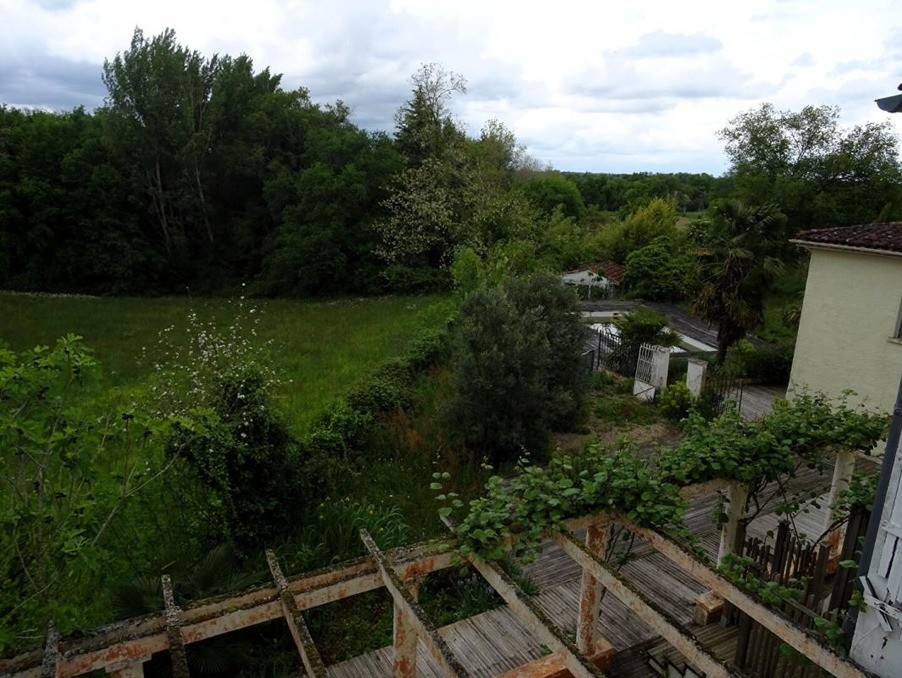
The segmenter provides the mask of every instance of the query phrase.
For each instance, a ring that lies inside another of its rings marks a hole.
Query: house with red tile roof
[[[902,370],[902,222],[894,222],[812,230],[800,233],[792,242],[809,250],[811,256],[789,387],[790,395],[806,389],[823,392],[838,400],[847,389],[857,393],[851,399],[875,411],[890,412],[893,408]]]
[[[612,261],[606,261],[589,265],[563,273],[561,279],[566,284],[604,288],[609,290],[613,287],[620,286],[625,270],[624,266]]]

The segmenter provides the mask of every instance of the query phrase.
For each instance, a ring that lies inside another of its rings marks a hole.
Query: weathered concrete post
[[[597,638],[595,628],[605,587],[592,575],[588,569],[584,568],[582,572],[580,591],[580,599],[577,623],[577,646],[583,654],[590,655],[595,652]],[[594,525],[590,525],[587,530],[586,541],[586,546],[589,551],[603,560],[610,542],[611,522],[606,518]]]
[[[726,513],[727,519],[722,527],[717,562],[718,566],[722,565],[727,555],[735,551],[739,522],[744,515],[748,496],[748,485],[732,481],[727,487],[727,502]],[[713,591],[708,590],[696,598],[694,617],[694,622],[700,625],[707,625],[722,617],[725,600]]]
[[[848,450],[843,450],[837,453],[834,464],[834,471],[828,501],[828,510],[824,527],[825,532],[837,520],[837,512],[833,507],[841,494],[848,489],[855,467],[855,452]],[[844,529],[838,528],[828,534],[827,543],[830,548],[830,555],[831,561],[839,557]]]
[[[699,397],[701,394],[708,365],[706,361],[694,358],[688,358],[687,363],[686,385],[692,396]]]
[[[48,629],[43,658],[39,675],[42,678],[56,678],[60,675],[60,665],[59,634],[52,622],[48,625]]]
[[[181,609],[175,604],[170,575],[162,575],[161,582],[165,608],[166,624],[166,631],[169,642],[169,652],[172,665],[172,678],[190,678],[185,647],[181,633]]]
[[[744,515],[749,491],[747,484],[732,482],[727,489],[727,497],[728,505],[726,509],[727,520],[722,527],[717,562],[718,566],[722,565],[726,556],[734,552],[738,533],[739,522]]]
[[[404,677],[414,677],[418,674],[416,669],[418,636],[417,629],[402,607],[395,603],[393,607],[393,642],[394,650],[392,675],[397,678]],[[419,581],[415,579],[404,582],[414,600],[418,600],[419,592]]]
[[[392,674],[394,678],[411,678],[417,675],[416,667],[418,634],[415,626],[402,607],[395,603],[393,621],[393,642],[394,650],[393,657]]]

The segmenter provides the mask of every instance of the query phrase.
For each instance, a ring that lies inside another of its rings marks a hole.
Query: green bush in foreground
[[[59,340],[52,349],[43,345],[19,354],[0,348],[0,475],[3,489],[0,493],[0,650],[42,637],[50,620],[64,633],[90,621],[91,604],[80,604],[115,560],[109,541],[111,523],[123,505],[163,471],[153,465],[153,429],[130,412],[89,411],[83,407],[90,382],[99,367],[78,337],[71,335]]]

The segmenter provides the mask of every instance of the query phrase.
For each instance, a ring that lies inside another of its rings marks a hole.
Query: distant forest
[[[459,250],[552,269],[626,255],[598,233],[657,198],[666,198],[681,213],[701,212],[719,198],[740,197],[754,203],[773,202],[788,215],[794,230],[891,217],[901,205],[895,140],[884,125],[867,126],[843,135],[836,128],[836,109],[807,107],[796,120],[767,106],[740,116],[721,134],[733,164],[727,175],[562,173],[538,166],[501,122],[488,121],[477,137],[470,137],[451,116],[451,99],[467,90],[464,78],[429,64],[413,76],[410,100],[400,103],[393,135],[364,131],[350,121],[351,111],[340,101],[332,105],[313,104],[307,89],[284,90],[278,75],[256,70],[249,57],[204,56],[179,44],[171,30],[149,39],[136,30],[129,48],[104,64],[107,104],[96,110],[55,113],[0,107],[0,289],[111,294],[229,293],[245,283],[252,294],[302,296],[428,291],[448,287],[450,266]],[[792,144],[802,124],[823,129],[824,121],[833,123],[832,138],[798,139],[809,157],[798,155]],[[789,140],[785,147],[765,137],[782,131]]]

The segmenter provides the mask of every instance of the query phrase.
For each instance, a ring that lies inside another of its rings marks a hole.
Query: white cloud
[[[450,3],[445,0],[335,0],[331,3],[302,0],[211,1],[159,0],[153,3],[131,3],[118,0],[0,0],[0,102],[60,108],[100,105],[104,93],[99,73],[104,60],[127,48],[134,28],[139,25],[148,36],[173,27],[180,42],[204,53],[249,54],[257,65],[282,74],[285,87],[306,86],[316,101],[346,100],[360,125],[391,131],[393,112],[409,94],[409,77],[422,62],[435,61],[468,77],[470,92],[455,103],[457,114],[474,134],[489,117],[501,119],[536,156],[563,169],[610,171],[669,170],[723,171],[726,162],[715,134],[732,117],[767,100],[784,109],[824,103],[842,106],[844,124],[886,120],[871,100],[894,93],[902,42],[894,5],[886,0],[795,0],[746,3],[650,1],[616,5],[568,0],[534,6],[508,0]]]

